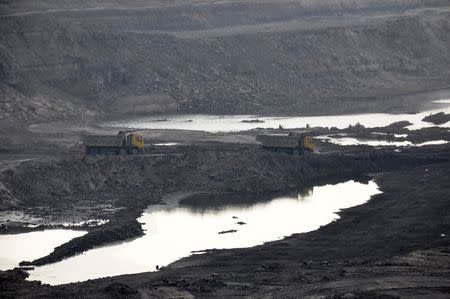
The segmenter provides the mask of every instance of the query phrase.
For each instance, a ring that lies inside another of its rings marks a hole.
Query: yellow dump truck
[[[142,136],[136,133],[120,131],[117,135],[82,135],[82,142],[86,150],[86,154],[90,155],[110,153],[114,153],[119,155],[134,154],[138,153],[144,149],[144,140]]]
[[[313,152],[315,148],[314,144],[312,142],[312,138],[306,133],[291,133],[287,134],[266,134],[259,135],[255,138],[261,145],[264,149],[276,152],[283,152],[291,154],[301,154]]]

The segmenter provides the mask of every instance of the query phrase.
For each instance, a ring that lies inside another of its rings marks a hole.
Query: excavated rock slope
[[[0,16],[0,117],[5,121],[24,120],[31,121],[73,117],[96,111],[120,113],[192,112],[221,113],[288,113],[319,114],[362,111],[386,111],[397,106],[381,99],[394,95],[448,87],[450,75],[450,34],[450,8],[447,1],[373,1],[369,0],[339,1],[290,1],[189,2],[165,4],[145,1],[73,1],[44,1],[37,3],[26,1],[3,1]]]

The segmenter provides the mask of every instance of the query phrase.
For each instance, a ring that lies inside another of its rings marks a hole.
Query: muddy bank
[[[447,234],[450,217],[444,210],[448,208],[449,176],[448,164],[429,165],[409,170],[380,175],[376,179],[383,193],[375,196],[368,204],[349,209],[341,213],[341,219],[312,233],[291,236],[282,241],[269,243],[252,249],[216,251],[203,256],[194,256],[175,263],[160,273],[124,278],[120,280],[138,288],[145,288],[143,283],[157,285],[159,289],[173,287],[180,291],[188,291],[200,297],[211,297],[247,295],[257,296],[268,294],[275,297],[304,296],[322,296],[332,298],[352,293],[357,297],[383,296],[407,296],[420,293],[436,297],[444,297],[448,290],[448,268],[450,260],[449,250],[450,242]],[[209,285],[204,280],[218,282]]]
[[[109,209],[110,222],[93,229],[87,234],[58,247],[48,256],[37,260],[31,263],[41,265],[57,261],[63,258],[77,254],[94,247],[142,235],[142,228],[135,220],[147,205],[159,202],[163,194],[174,191],[195,192],[205,191],[219,193],[248,193],[259,194],[294,191],[323,179],[333,180],[358,177],[370,172],[377,172],[430,163],[441,163],[449,161],[449,147],[432,147],[426,150],[415,151],[410,149],[399,153],[392,150],[382,150],[353,147],[340,151],[304,156],[296,156],[267,152],[254,145],[205,143],[201,145],[192,145],[178,146],[168,149],[166,154],[146,154],[126,157],[116,156],[83,157],[50,162],[26,162],[13,169],[7,169],[0,174],[6,196],[2,196],[2,209],[32,209],[36,207],[47,207],[36,210],[46,214],[59,214],[63,211],[71,211],[72,207],[84,207],[85,213],[90,213],[92,208],[101,205],[110,205],[113,209]]]
[[[311,135],[316,136],[327,136],[335,138],[346,138],[350,137],[362,140],[387,141],[399,141],[397,142],[407,141],[413,144],[418,144],[430,141],[442,140],[443,141],[450,141],[450,135],[447,127],[429,127],[413,130],[407,128],[412,124],[407,121],[399,121],[384,127],[367,128],[361,125],[350,126],[344,129],[330,128],[310,128]],[[369,148],[373,148],[373,146],[369,146]]]
[[[386,168],[407,167],[417,164],[447,161],[448,146],[429,147],[420,150],[406,149],[399,154],[390,149],[373,149],[355,146],[318,154],[299,156],[268,152],[255,145],[206,143],[198,145],[186,145],[160,149],[159,153],[134,156],[111,156],[77,157],[55,161],[26,161],[14,167],[5,168],[0,174],[2,189],[0,209],[7,210],[45,206],[53,207],[54,211],[60,213],[76,205],[92,206],[102,204],[109,204],[113,207],[139,207],[154,200],[163,193],[174,191],[191,191],[244,192],[261,193],[288,190],[322,177],[344,177],[362,172],[382,170]]]
[[[314,232],[294,235],[283,240],[268,243],[253,248],[229,250],[217,250],[183,259],[157,272],[122,276],[55,287],[41,286],[34,282],[25,282],[11,274],[1,282],[3,296],[33,296],[58,297],[76,293],[80,296],[105,298],[110,296],[110,289],[127,290],[135,296],[158,296],[162,297],[193,296],[202,298],[248,296],[258,297],[268,295],[278,297],[300,296],[305,297],[322,296],[326,298],[362,298],[383,296],[387,298],[407,297],[418,294],[444,299],[450,286],[448,282],[450,255],[450,242],[447,234],[449,230],[448,197],[450,190],[448,179],[450,163],[423,165],[423,166],[377,175],[376,179],[383,193],[376,195],[369,203],[340,212],[342,218]]]

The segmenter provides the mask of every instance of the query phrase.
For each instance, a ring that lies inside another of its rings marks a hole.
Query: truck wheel
[[[137,148],[132,148],[131,150],[131,154],[134,155],[136,155],[138,152]]]

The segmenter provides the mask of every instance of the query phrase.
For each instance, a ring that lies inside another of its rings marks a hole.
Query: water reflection
[[[222,204],[220,209],[199,208],[200,205],[189,205],[185,203],[178,207],[160,205],[149,208],[138,221],[145,223],[146,235],[140,238],[129,242],[91,250],[83,254],[57,263],[37,268],[30,272],[32,280],[41,280],[46,283],[59,284],[121,274],[154,271],[156,266],[166,265],[195,251],[216,248],[233,248],[254,246],[268,241],[280,239],[291,234],[312,231],[338,218],[337,211],[367,202],[370,196],[379,192],[376,184],[372,181],[366,184],[349,181],[341,184],[320,186],[294,196],[273,198],[265,201],[248,204]],[[218,234],[225,231],[236,231],[233,233]]]
[[[420,147],[430,145],[440,145],[447,144],[449,141],[441,140],[436,140],[428,141],[421,143],[413,143],[409,141],[397,141],[381,140],[359,139],[351,137],[335,138],[327,136],[319,136],[315,138],[324,140],[328,142],[343,146],[356,145],[379,146],[407,147],[408,146]]]
[[[21,234],[4,235],[0,235],[0,270],[5,270],[17,267],[20,262],[26,260],[33,260],[46,255],[52,252],[54,248],[76,237],[83,236],[86,232],[80,231],[56,229],[57,230],[49,230],[25,233]]]
[[[155,146],[174,146],[179,145],[179,143],[169,142],[165,143],[158,143],[152,144]]]
[[[450,99],[443,99],[439,100],[433,101],[434,103],[449,104],[450,104]]]
[[[450,113],[450,107],[442,107],[444,108],[435,109],[414,114],[391,114],[383,113],[357,114],[330,116],[306,116],[284,117],[265,117],[253,115],[224,115],[226,116],[194,114],[196,115],[170,115],[164,116],[165,121],[157,121],[161,116],[146,117],[139,119],[109,122],[102,125],[105,127],[109,127],[149,129],[168,129],[189,130],[215,132],[228,132],[249,130],[257,128],[277,128],[281,125],[285,129],[300,128],[304,128],[308,125],[312,127],[318,126],[325,127],[336,127],[342,129],[355,124],[359,123],[369,128],[378,127],[383,127],[395,122],[407,120],[413,124],[407,129],[417,129],[434,126],[433,124],[421,121],[426,116],[439,112]],[[437,100],[436,106],[449,103],[448,100]],[[450,127],[450,123],[439,126],[442,127]],[[259,120],[260,122],[252,122],[247,120]]]

